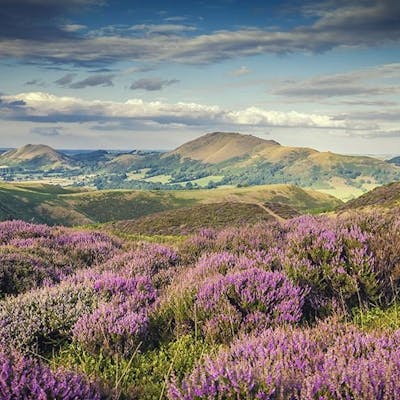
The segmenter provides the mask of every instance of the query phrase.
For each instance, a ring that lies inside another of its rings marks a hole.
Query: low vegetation
[[[0,389],[4,398],[83,399],[164,399],[177,400],[224,399],[358,399],[393,399],[400,389],[398,299],[400,284],[400,230],[399,209],[382,215],[378,212],[347,213],[336,216],[298,216],[288,220],[276,219],[240,226],[204,228],[171,245],[119,239],[93,231],[80,231],[16,221],[0,223],[0,253],[3,258],[0,291],[0,361],[3,373]]]

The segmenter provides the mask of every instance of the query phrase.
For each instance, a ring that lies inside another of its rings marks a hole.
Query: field
[[[223,203],[198,204],[193,220],[199,224],[167,245],[163,239],[170,236],[152,236],[152,216],[140,218],[138,224],[146,225],[149,237],[121,234],[119,238],[90,229],[83,230],[34,224],[18,221],[0,223],[0,336],[2,372],[0,391],[4,398],[83,399],[167,399],[171,400],[230,399],[313,400],[328,399],[395,399],[400,390],[399,288],[400,276],[400,222],[398,208],[383,214],[376,211],[363,211],[326,216],[302,216],[280,203],[264,203],[260,206],[237,203],[222,209],[230,215],[244,214],[245,219],[233,227],[218,223],[218,209]],[[210,215],[214,211],[213,227],[203,227]],[[113,227],[122,234],[122,223]],[[80,194],[63,193],[68,199]],[[44,195],[39,187],[36,194]],[[179,220],[175,212],[173,221]]]

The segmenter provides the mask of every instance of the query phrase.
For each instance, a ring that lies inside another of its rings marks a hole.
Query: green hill
[[[145,177],[152,176],[154,182],[159,176],[160,182],[167,176],[169,183],[176,183],[197,182],[200,178],[204,181],[208,177],[212,180],[218,178],[213,185],[255,185],[287,183],[303,187],[311,187],[347,200],[360,195],[376,186],[400,179],[400,166],[370,157],[341,155],[329,152],[320,152],[315,149],[283,146],[272,140],[266,140],[250,135],[243,135],[238,133],[214,132],[205,135],[183,145],[171,152],[162,155],[159,159],[148,162],[148,169]]]
[[[400,206],[400,182],[394,182],[387,185],[382,186],[374,189],[356,199],[352,200],[337,209],[341,211],[354,209],[379,207],[382,208],[391,208],[395,207]]]
[[[52,224],[61,224],[69,226],[124,220],[137,219],[150,214],[190,207],[201,204],[230,203],[237,203],[256,204],[269,202],[276,203],[281,203],[301,212],[317,212],[321,210],[331,210],[341,204],[340,200],[328,195],[310,190],[306,190],[290,185],[274,185],[243,188],[221,188],[209,190],[191,190],[157,191],[125,190],[85,191],[81,189],[68,189],[57,186],[38,184],[16,184],[0,183],[0,220],[17,219]]]

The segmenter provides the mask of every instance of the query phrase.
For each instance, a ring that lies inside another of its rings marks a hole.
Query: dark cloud
[[[115,75],[102,75],[98,74],[100,75],[94,75],[80,81],[70,84],[69,87],[75,89],[80,89],[82,88],[98,86],[107,87],[113,86],[113,79]]]
[[[75,73],[69,73],[60,78],[53,82],[56,84],[60,86],[65,86],[70,85],[77,74]]]
[[[40,136],[51,137],[58,136],[62,135],[64,128],[60,127],[34,127],[29,131],[33,134],[39,135]]]
[[[54,40],[61,40],[73,37],[74,31],[64,27],[58,22],[70,14],[82,11],[82,8],[99,5],[103,1],[93,0],[70,0],[66,1],[50,0],[0,0],[0,38],[13,39]]]
[[[175,79],[168,80],[164,80],[160,78],[144,78],[136,81],[131,84],[130,89],[135,90],[140,89],[150,91],[156,91],[161,90],[166,87],[174,84],[179,82],[179,80]]]
[[[400,43],[400,4],[399,0],[340,1],[310,2],[296,11],[303,14],[311,21],[309,25],[296,26],[290,29],[266,29],[262,27],[254,27],[219,31],[197,35],[186,30],[193,28],[178,24],[136,25],[132,37],[127,33],[132,27],[120,27],[111,34],[101,31],[94,35],[68,31],[50,23],[65,12],[71,12],[78,5],[92,5],[97,3],[93,0],[75,0],[68,2],[60,2],[53,0],[0,0],[0,6],[6,3],[11,7],[1,7],[0,24],[0,38],[9,39],[0,44],[0,57],[21,58],[59,64],[67,63],[84,66],[102,65],[125,60],[150,62],[171,61],[190,64],[209,63],[238,57],[268,53],[281,54],[296,52],[325,52],[336,48],[351,47],[374,47],[392,43]],[[41,46],[36,42],[39,37],[41,41]],[[32,23],[28,22],[32,13]]]
[[[24,85],[35,86],[39,86],[43,87],[45,86],[45,82],[41,81],[43,80],[37,79],[33,79],[24,83],[26,84]]]

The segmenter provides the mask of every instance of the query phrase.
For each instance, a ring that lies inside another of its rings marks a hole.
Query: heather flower
[[[244,336],[234,341],[228,349],[223,349],[215,356],[210,356],[198,363],[194,370],[185,377],[182,382],[172,379],[169,386],[168,397],[172,400],[228,399],[234,398],[284,400],[288,399],[307,400],[355,399],[364,400],[374,399],[383,400],[400,399],[400,369],[399,332],[392,336],[368,334],[350,326],[343,325],[330,321],[331,323],[321,323],[314,328],[305,328],[281,327],[267,330],[254,336]]]
[[[95,353],[101,350],[108,354],[121,353],[127,355],[133,352],[140,342],[144,340],[149,328],[149,313],[156,299],[156,292],[149,279],[145,277],[130,278],[123,278],[115,274],[107,273],[94,282],[94,289],[107,301],[100,304],[98,308],[91,313],[83,316],[77,321],[73,329],[74,339],[81,343],[88,350]]]
[[[63,282],[56,286],[33,290],[15,297],[9,297],[0,302],[0,344],[6,348],[15,348],[23,352],[35,351],[34,352],[48,351],[51,347],[71,338],[71,330],[78,319],[94,310],[97,306],[98,298],[94,289],[86,284],[79,284],[75,285],[68,282]]]
[[[217,275],[206,281],[200,288],[196,297],[196,307],[200,318],[205,322],[204,327],[205,334],[213,339],[230,338],[240,329],[251,330],[255,328],[260,328],[274,324],[289,323],[297,323],[301,318],[304,293],[300,288],[293,285],[285,275],[279,272],[270,272],[256,268],[252,268],[243,271],[229,274],[225,276]]]
[[[32,359],[14,354],[6,354],[0,351],[0,397],[4,400],[18,399],[45,400],[51,399],[68,400],[84,399],[99,400],[102,398],[96,386],[88,382],[83,376],[60,369],[53,371],[42,363]]]

